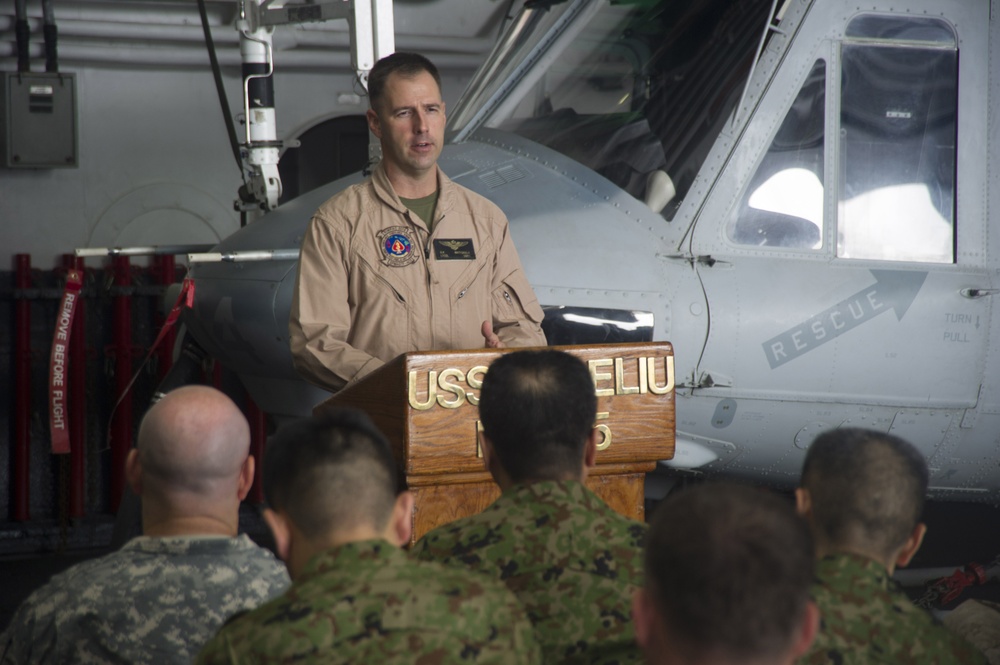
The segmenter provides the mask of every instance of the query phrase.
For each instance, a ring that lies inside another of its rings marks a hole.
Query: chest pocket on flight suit
[[[453,318],[457,324],[474,327],[476,335],[479,335],[479,324],[491,317],[490,291],[492,287],[494,242],[488,237],[483,244],[475,248],[476,259],[469,261],[448,261],[448,263],[463,263],[467,266],[451,284],[451,298],[456,314]],[[447,262],[439,261],[438,266]]]
[[[352,279],[349,296],[352,313],[352,321],[349,342],[378,357],[390,358],[410,349],[410,325],[408,313],[408,291],[401,285],[394,284],[383,272],[389,270],[403,271],[414,266],[396,268],[383,266],[377,258],[375,260],[365,252],[357,252],[357,274]]]

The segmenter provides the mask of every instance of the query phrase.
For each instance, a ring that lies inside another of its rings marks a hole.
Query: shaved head
[[[588,437],[592,432],[596,415],[597,400],[592,377],[588,368],[579,358],[558,350],[520,351],[505,354],[493,361],[483,380],[479,411],[484,433],[490,441],[504,469],[514,482],[520,482],[580,477]]]
[[[896,436],[866,429],[845,428],[828,431],[818,436],[807,452],[800,485],[808,491],[811,498],[812,524],[817,541],[832,549],[852,548],[870,551],[883,559],[891,558],[896,549],[904,544],[920,520],[928,484],[927,462],[915,447]]]
[[[792,504],[765,490],[728,483],[707,483],[670,494],[653,516],[645,550],[646,590],[653,600],[656,620],[668,647],[648,651],[652,663],[668,651],[684,658],[662,662],[710,663],[712,655],[727,663],[786,663],[806,618],[815,565],[813,543],[806,525],[796,514]]]
[[[389,443],[364,412],[351,409],[329,409],[323,414],[286,424],[268,441],[263,472],[263,488],[270,507],[285,512],[306,537],[316,540],[365,526],[382,531],[391,517],[399,491],[398,472]]]
[[[137,440],[138,459],[142,469],[143,500],[171,500],[182,497],[207,499],[231,493],[238,483],[239,474],[249,454],[250,435],[248,423],[239,408],[222,392],[208,386],[187,386],[172,391],[149,409],[142,421]]]

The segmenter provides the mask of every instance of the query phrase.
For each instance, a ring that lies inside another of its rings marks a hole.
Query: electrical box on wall
[[[77,166],[77,114],[75,74],[54,73],[4,72],[1,111],[2,117],[2,145],[3,165],[10,168],[48,168]]]

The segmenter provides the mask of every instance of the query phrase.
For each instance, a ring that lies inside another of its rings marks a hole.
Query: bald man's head
[[[248,423],[239,408],[222,392],[208,386],[187,386],[172,391],[151,407],[143,419],[138,435],[137,454],[142,473],[142,499],[184,496],[190,498],[228,496],[237,485],[249,452],[250,436]]]

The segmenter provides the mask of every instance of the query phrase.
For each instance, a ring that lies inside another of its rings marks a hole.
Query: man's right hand
[[[505,348],[505,343],[493,332],[492,323],[488,320],[483,322],[481,330],[483,336],[485,340],[484,348]]]

